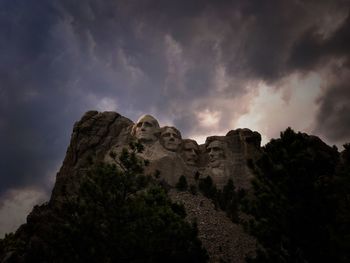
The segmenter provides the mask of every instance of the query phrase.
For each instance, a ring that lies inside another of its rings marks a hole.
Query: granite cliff
[[[185,177],[190,186],[198,188],[199,180],[210,176],[218,189],[222,189],[229,179],[233,180],[238,189],[250,190],[250,181],[253,175],[247,164],[254,161],[260,154],[260,135],[247,129],[239,129],[228,132],[226,136],[210,136],[204,145],[198,145],[196,141],[189,139],[183,139],[180,131],[174,127],[160,127],[157,120],[149,115],[144,115],[135,123],[115,112],[106,112],[88,111],[74,126],[69,146],[61,168],[58,172],[50,200],[47,204],[35,207],[27,219],[27,224],[21,227],[16,234],[16,239],[24,239],[29,243],[39,243],[35,246],[46,248],[38,239],[34,232],[28,234],[28,225],[39,222],[38,230],[45,227],[45,222],[51,210],[60,209],[65,206],[67,199],[79,198],[81,185],[84,178],[88,177],[93,165],[99,163],[107,163],[118,166],[117,159],[112,157],[119,156],[124,148],[129,149],[132,142],[141,142],[144,148],[142,152],[138,153],[137,157],[148,162],[144,167],[146,175],[151,177],[157,174],[157,181],[166,187],[173,202],[177,202],[185,206],[188,223],[197,220],[198,224],[199,237],[209,254],[210,261],[216,262],[220,260],[236,262],[244,262],[244,258],[248,255],[254,255],[256,243],[254,238],[245,233],[242,227],[234,223],[209,199],[196,190],[195,195],[176,191],[175,186],[181,176]],[[12,251],[2,258],[2,262],[11,262]]]
[[[202,177],[209,175],[219,187],[223,186],[230,177],[238,188],[249,189],[253,175],[248,165],[259,157],[261,137],[259,133],[244,129],[240,129],[229,131],[226,136],[214,136],[208,137],[205,145],[198,145],[195,141],[187,139],[182,140],[180,131],[173,127],[160,128],[158,122],[155,128],[155,137],[150,140],[145,139],[140,135],[133,134],[132,128],[137,126],[130,120],[114,112],[107,112],[99,113],[95,111],[90,111],[85,114],[80,121],[75,124],[69,147],[62,166],[57,175],[56,183],[52,195],[51,202],[59,201],[62,191],[62,186],[69,194],[74,194],[75,189],[79,184],[79,179],[86,170],[87,166],[92,162],[111,161],[109,154],[112,150],[118,153],[132,141],[138,139],[145,145],[145,151],[139,156],[150,161],[147,173],[158,170],[162,178],[173,187],[181,175],[185,175],[190,182],[198,171]],[[177,140],[175,148],[167,147],[166,140],[171,142]],[[178,139],[168,134],[174,129],[178,131]],[[218,144],[209,153],[209,144]]]
[[[348,233],[349,213],[347,201],[349,188],[349,144],[340,155],[335,147],[330,147],[314,136],[295,132],[289,129],[281,133],[281,138],[272,141],[264,147],[260,148],[261,138],[260,133],[246,129],[231,130],[224,136],[210,136],[202,146],[192,139],[184,139],[176,127],[160,126],[157,120],[149,115],[144,115],[135,123],[115,112],[103,112],[89,111],[74,126],[70,144],[48,203],[35,207],[28,217],[26,224],[0,242],[0,262],[68,262],[106,262],[117,259],[123,262],[206,262],[246,262],[247,258],[255,262],[319,262],[320,258],[337,259],[333,262],[347,262],[349,239],[342,233]],[[51,240],[56,234],[58,242]]]

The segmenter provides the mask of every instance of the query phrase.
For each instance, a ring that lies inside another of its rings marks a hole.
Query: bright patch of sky
[[[321,93],[321,79],[318,74],[314,73],[305,76],[293,75],[289,77],[282,82],[282,87],[270,87],[263,83],[259,85],[259,94],[252,100],[249,112],[241,116],[233,125],[237,128],[243,128],[247,127],[253,130],[259,131],[262,135],[262,144],[267,143],[270,139],[279,137],[279,132],[284,130],[290,126],[296,131],[311,132],[314,126],[314,122],[318,109],[316,102]]]

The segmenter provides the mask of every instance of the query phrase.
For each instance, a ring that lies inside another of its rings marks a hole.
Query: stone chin
[[[186,164],[191,166],[195,166],[196,165],[196,161],[194,160],[186,160]]]
[[[136,137],[141,141],[146,142],[151,142],[156,141],[156,137],[155,136],[148,133],[144,133],[142,132],[137,134],[136,133]]]
[[[165,143],[164,146],[167,150],[172,151],[176,151],[178,149],[179,145],[175,143]]]

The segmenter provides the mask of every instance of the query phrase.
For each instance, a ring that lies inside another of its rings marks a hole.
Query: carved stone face
[[[198,147],[195,143],[191,142],[186,142],[184,145],[184,156],[186,164],[191,165],[196,165],[198,161]]]
[[[161,134],[161,136],[164,148],[165,148],[170,151],[177,151],[181,143],[181,139],[179,135],[173,128],[169,127],[170,128],[166,128]]]
[[[159,128],[159,125],[157,121],[153,117],[149,115],[145,115],[138,120],[135,129],[135,137],[142,141],[147,142],[152,142],[157,140],[157,138],[155,135]]]
[[[212,141],[207,147],[207,151],[209,155],[209,166],[214,168],[220,166],[225,157],[223,146],[221,141],[215,140],[217,141]]]

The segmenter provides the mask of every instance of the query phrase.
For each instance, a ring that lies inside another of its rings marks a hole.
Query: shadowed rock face
[[[160,140],[163,147],[169,151],[177,152],[179,150],[181,143],[182,139],[180,131],[179,131],[174,127],[170,127],[166,126],[161,129]]]
[[[131,128],[127,129],[123,132],[124,136],[119,138],[106,154],[104,160],[113,163],[114,161],[109,157],[111,152],[116,153],[117,156],[121,153],[123,148],[128,148],[128,144],[133,141],[140,141],[144,146],[144,151],[138,156],[151,162],[148,168],[146,166],[146,173],[152,174],[159,171],[161,179],[165,180],[169,185],[174,186],[180,177],[184,175],[191,183],[195,173],[201,177],[211,176],[218,189],[221,188],[226,184],[229,179],[233,179],[237,188],[250,189],[250,181],[253,176],[247,165],[248,160],[254,161],[259,154],[261,137],[259,133],[246,129],[240,129],[231,131],[225,136],[212,136],[208,137],[204,145],[198,145],[196,141],[191,139],[182,139],[181,133],[177,128],[168,126],[160,127],[158,121],[152,116],[143,114],[135,124],[131,124]]]
[[[94,162],[97,162],[103,160],[106,154],[111,148],[114,145],[127,143],[133,122],[126,118],[115,112],[106,112],[100,113],[96,111],[90,111],[85,113],[81,120],[75,123],[69,146],[67,150],[65,158],[61,167],[56,177],[56,181],[51,198],[51,203],[55,203],[59,202],[61,198],[67,194],[74,194],[79,186],[80,178],[84,176],[87,172],[87,168]]]
[[[171,186],[175,186],[182,174],[186,177],[189,185],[196,184],[195,176],[203,178],[209,175],[218,188],[222,188],[229,179],[233,180],[237,190],[241,188],[249,190],[251,186],[250,180],[255,176],[247,164],[256,160],[260,155],[261,151],[260,147],[261,137],[259,133],[246,129],[231,130],[224,136],[209,136],[204,144],[200,145],[193,139],[182,139],[181,132],[174,127],[161,126],[155,118],[149,115],[142,116],[136,123],[114,112],[87,112],[80,121],[75,124],[70,144],[61,169],[58,174],[51,200],[52,204],[59,205],[62,197],[68,193],[72,195],[77,192],[80,178],[86,175],[90,164],[101,161],[113,162],[110,156],[110,151],[120,155],[123,148],[128,148],[129,143],[137,140],[144,144],[144,151],[138,156],[150,161],[144,172],[150,175],[160,172],[160,179],[165,181]],[[255,253],[255,240],[244,232],[239,225],[234,223],[221,212],[214,207],[211,201],[199,194],[195,196],[188,193],[177,193],[171,190],[170,195],[173,201],[183,203],[185,206],[189,221],[196,219],[198,220],[199,237],[210,255],[210,262],[217,262],[223,259],[229,262],[245,262],[244,257]]]
[[[67,196],[73,199],[77,197],[82,179],[87,176],[92,165],[101,162],[115,162],[110,156],[111,151],[118,156],[124,148],[129,149],[129,142],[140,141],[144,146],[144,151],[138,155],[141,158],[149,160],[149,164],[145,169],[145,174],[159,173],[161,179],[171,186],[174,186],[182,175],[186,177],[189,185],[197,183],[195,179],[211,176],[215,184],[220,188],[226,184],[228,179],[233,179],[237,188],[250,189],[250,179],[254,176],[246,164],[249,159],[253,161],[260,155],[260,134],[246,129],[231,130],[226,136],[214,136],[208,137],[205,144],[199,146],[195,140],[187,139],[182,139],[180,131],[173,127],[160,127],[158,121],[150,115],[144,115],[135,123],[115,112],[106,112],[88,111],[74,126],[69,147],[61,168],[57,174],[56,181],[49,203],[34,209],[28,217],[28,223],[48,217],[52,209],[56,209],[63,206]],[[184,203],[190,217],[199,217],[201,225],[199,226],[200,238],[208,251],[213,263],[222,258],[236,262],[244,262],[245,255],[254,254],[255,246],[255,241],[249,237],[235,224],[214,208],[210,207],[211,201],[202,196],[188,198],[187,194],[177,196],[174,192],[170,197],[175,201],[180,201]],[[29,228],[25,225],[16,232],[17,237],[30,236]],[[205,209],[200,208],[205,203],[209,207]],[[235,247],[226,252],[226,247]],[[217,227],[225,221],[224,227]],[[46,227],[47,223],[43,222],[42,227]],[[225,233],[225,238],[220,236]],[[31,240],[35,240],[35,234]],[[198,211],[202,209],[203,213]]]
[[[211,142],[210,142],[207,147],[207,151],[209,156],[209,166],[213,168],[216,168],[221,166],[226,157],[224,149],[224,143],[218,140],[216,140]]]
[[[232,214],[226,214],[210,198],[200,187],[190,188],[199,182],[212,181],[208,180],[197,180],[211,175],[213,181],[220,190],[231,178],[237,189],[245,189],[250,195],[251,181],[255,176],[252,169],[263,153],[260,147],[261,135],[248,129],[238,129],[229,131],[225,136],[211,136],[207,138],[205,144],[198,145],[196,141],[189,139],[182,139],[180,131],[173,127],[160,127],[156,119],[148,115],[144,116],[135,124],[130,120],[114,112],[102,112],[90,111],[85,114],[80,121],[75,124],[69,146],[62,166],[57,176],[50,202],[34,208],[27,218],[27,223],[21,226],[12,237],[0,242],[0,262],[26,262],[26,253],[41,254],[48,246],[58,247],[50,242],[59,236],[55,225],[60,224],[68,226],[65,217],[59,218],[60,212],[66,209],[76,222],[76,207],[70,207],[70,200],[78,200],[83,196],[78,196],[79,190],[84,177],[88,179],[89,173],[98,162],[114,162],[109,154],[114,151],[117,157],[124,149],[130,149],[130,142],[138,141],[144,144],[144,151],[138,156],[149,161],[149,166],[145,167],[146,175],[158,172],[161,180],[166,182],[169,186],[174,186],[182,175],[186,176],[190,191],[177,191],[170,187],[167,196],[176,202],[184,205],[189,223],[196,219],[198,226],[198,236],[210,257],[210,262],[245,262],[245,256],[255,256],[257,244],[255,238],[249,235],[243,231],[242,225],[234,223]],[[350,162],[349,144],[345,145],[346,150],[341,153],[339,158],[337,150],[326,145],[318,137],[300,134],[294,134],[302,143],[296,145],[308,153],[305,156],[314,162],[314,157],[320,158],[317,164],[321,163],[325,160],[330,160],[330,164],[321,169],[325,171],[348,168],[339,166]],[[252,217],[245,214],[241,211],[237,211],[240,222],[248,223]],[[269,151],[276,151],[273,141],[270,146],[264,147],[264,158]],[[83,213],[86,209],[86,203],[83,199],[79,206]],[[102,224],[98,225],[108,232],[111,229]],[[21,244],[18,251],[14,250],[17,244]],[[345,176],[344,170],[340,170],[340,176]],[[105,192],[100,190],[101,196],[105,197]],[[97,221],[92,220],[92,225],[97,225]],[[286,134],[284,139],[288,139],[291,135]],[[344,188],[344,196],[349,192]],[[96,191],[89,195],[95,197]],[[109,203],[106,210],[111,211]],[[290,160],[281,156],[282,160]],[[108,185],[116,186],[108,181]],[[66,234],[62,238],[66,242]],[[114,170],[113,177],[118,173]],[[229,188],[232,194],[234,188]],[[322,180],[326,179],[322,173]],[[262,169],[258,164],[257,168]]]
[[[194,174],[199,173],[200,177],[210,176],[220,189],[231,177],[237,188],[249,189],[253,174],[247,164],[259,158],[261,137],[259,133],[246,129],[230,130],[226,136],[209,136],[204,145],[198,145],[195,140],[187,139],[182,139],[180,131],[174,127],[160,127],[158,121],[150,115],[144,115],[140,117],[136,124],[127,118],[115,112],[104,112],[90,111],[85,113],[81,120],[75,124],[68,149],[62,166],[57,175],[56,183],[51,198],[51,202],[59,201],[63,193],[74,194],[79,184],[79,180],[86,172],[91,163],[102,161],[112,162],[109,152],[121,153],[122,148],[127,148],[130,142],[138,140],[144,144],[144,151],[139,156],[150,161],[150,165],[146,169],[146,173],[151,174],[159,170],[161,178],[171,185],[175,185],[181,175],[185,175],[189,181],[193,181]]]
[[[134,136],[141,142],[144,143],[151,143],[157,141],[160,130],[159,124],[158,122],[153,116],[149,115],[145,115],[141,116],[133,127],[131,133]]]
[[[199,147],[196,141],[194,140],[189,139],[185,139],[182,143],[182,157],[185,162],[188,166],[198,166],[199,156]]]

